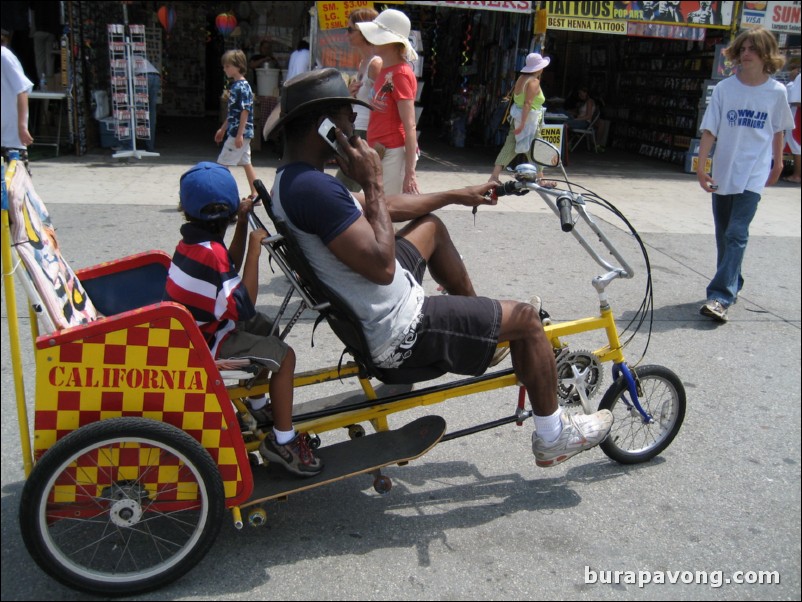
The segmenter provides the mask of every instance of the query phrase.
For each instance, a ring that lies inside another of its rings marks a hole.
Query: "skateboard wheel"
[[[382,495],[389,493],[392,488],[392,480],[388,477],[384,475],[381,475],[375,478],[373,486],[376,492]]]
[[[319,436],[317,435],[309,437],[309,444],[310,448],[314,450],[319,448],[321,444],[321,440]]]
[[[248,524],[253,527],[260,527],[265,525],[267,521],[266,511],[262,507],[258,507],[249,511],[248,516]]]
[[[348,435],[350,439],[353,439],[365,436],[365,428],[361,425],[356,424],[348,426]]]

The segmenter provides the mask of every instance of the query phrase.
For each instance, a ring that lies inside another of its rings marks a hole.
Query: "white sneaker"
[[[708,300],[700,309],[701,314],[720,322],[725,322],[728,320],[727,313],[727,308],[723,304],[716,300]]]
[[[591,415],[562,413],[561,418],[564,428],[555,442],[549,443],[537,436],[536,431],[532,436],[532,447],[536,460],[536,464],[541,467],[554,467],[581,452],[596,446],[608,436],[614,421],[612,413],[608,410],[601,410]]]

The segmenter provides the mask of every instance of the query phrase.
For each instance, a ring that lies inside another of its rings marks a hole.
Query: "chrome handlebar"
[[[499,197],[508,194],[525,194],[525,191],[535,191],[539,195],[559,218],[563,232],[570,232],[595,262],[608,272],[593,279],[593,285],[601,297],[608,283],[618,278],[629,279],[634,278],[635,272],[608,237],[604,233],[588,211],[586,201],[582,194],[565,189],[543,186],[536,167],[530,164],[524,164],[517,167],[514,174],[515,180],[498,187],[494,191]],[[581,221],[586,224],[605,248],[615,259],[619,265],[615,265],[600,255],[600,254],[575,226]]]

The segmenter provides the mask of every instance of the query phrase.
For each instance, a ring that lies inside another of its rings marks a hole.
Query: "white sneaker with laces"
[[[727,322],[728,319],[727,314],[727,308],[720,302],[716,300],[708,300],[700,309],[701,314],[720,322]]]
[[[532,447],[536,460],[536,464],[541,467],[554,467],[581,452],[596,446],[608,436],[614,421],[612,413],[608,410],[600,410],[593,414],[562,414],[561,419],[563,426],[562,431],[557,439],[550,443],[541,438],[534,432],[532,436]]]

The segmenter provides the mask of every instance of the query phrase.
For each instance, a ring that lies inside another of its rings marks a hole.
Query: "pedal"
[[[238,412],[237,415],[240,426],[242,432],[248,432],[254,435],[258,435],[258,425],[254,417],[248,412]]]
[[[543,326],[550,325],[552,322],[550,315],[545,309],[541,308],[539,312],[539,316],[541,323]]]
[[[257,450],[248,452],[248,456],[250,464],[255,467],[265,465],[266,463],[260,452]]]

